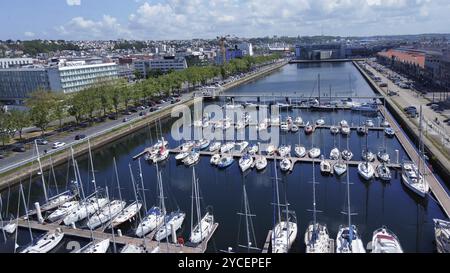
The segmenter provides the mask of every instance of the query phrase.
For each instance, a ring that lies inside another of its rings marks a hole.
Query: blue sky
[[[345,36],[352,35],[362,36],[366,35],[434,33],[450,33],[450,1],[446,0],[274,0],[161,0],[154,1],[138,0],[19,0],[10,1],[6,0],[1,3],[2,13],[0,20],[0,39],[65,39],[69,40],[88,39],[172,39],[213,38],[218,35],[229,34],[241,37],[256,37],[278,35],[319,35],[323,29],[324,34]]]

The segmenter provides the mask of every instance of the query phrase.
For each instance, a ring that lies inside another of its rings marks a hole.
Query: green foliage
[[[26,54],[35,55],[39,53],[46,53],[59,51],[66,50],[73,50],[78,51],[81,49],[76,45],[62,40],[54,41],[30,40],[32,41],[24,41],[20,43],[14,44],[9,45],[10,48],[16,50],[22,50]]]
[[[39,90],[32,93],[29,99],[27,99],[26,104],[28,107],[31,118],[33,125],[34,125],[42,130],[43,134],[47,128],[50,122],[54,120],[55,117],[54,112],[54,108],[56,101],[55,93],[48,91]]]

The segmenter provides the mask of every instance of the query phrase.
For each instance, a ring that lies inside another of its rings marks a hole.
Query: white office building
[[[170,71],[174,71],[183,70],[187,68],[187,63],[185,58],[183,57],[165,56],[164,58],[151,60],[137,60],[133,63],[134,65],[134,69],[140,73],[143,77],[147,77],[149,70],[160,71],[166,73]]]
[[[0,58],[0,69],[6,69],[15,67],[19,67],[33,64],[33,59],[31,58]]]
[[[241,50],[243,54],[243,56],[252,56],[254,55],[253,51],[253,47],[251,43],[245,42],[242,43],[237,45],[237,49]]]

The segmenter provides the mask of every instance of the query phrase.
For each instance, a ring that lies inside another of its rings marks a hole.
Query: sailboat
[[[435,236],[437,252],[440,253],[450,253],[450,221],[446,221],[439,219],[433,219],[433,220],[435,224],[434,230],[435,228]]]
[[[237,213],[239,216],[239,223],[241,223],[241,217],[245,217],[245,229],[246,243],[245,245],[241,244],[238,244],[239,247],[247,249],[247,252],[250,252],[251,250],[255,250],[259,251],[260,250],[257,246],[256,236],[255,235],[253,222],[252,218],[256,216],[257,215],[252,214],[251,211],[248,199],[246,188],[245,180],[243,180],[242,186],[243,190],[243,194],[241,211]],[[228,253],[232,250],[230,247]],[[238,235],[238,240],[240,239]],[[240,225],[239,228],[240,230]]]
[[[374,231],[371,245],[372,251],[372,253],[403,253],[403,250],[397,237],[394,233],[383,226],[383,227],[378,229]]]
[[[175,232],[179,229],[180,229],[185,218],[185,213],[178,210],[178,211],[173,212],[166,216],[164,220],[165,224],[158,229],[155,235],[155,240],[159,242],[160,241],[170,236],[171,236],[173,231]]]
[[[298,145],[295,146],[294,150],[296,155],[300,158],[302,158],[306,156],[306,148],[302,145],[301,144],[301,134],[299,134],[299,141]]]
[[[222,156],[218,153],[217,153],[213,155],[212,156],[210,160],[210,163],[213,165],[217,166],[219,164],[221,157]]]
[[[97,240],[88,244],[84,247],[77,251],[76,253],[81,253],[90,254],[97,253],[101,254],[106,253],[110,245],[110,239],[105,239],[103,240]]]
[[[336,147],[332,149],[330,153],[330,159],[333,160],[338,160],[340,156],[340,152],[338,148]]]
[[[76,210],[79,206],[79,201],[69,201],[60,206],[59,208],[50,214],[47,218],[48,221],[51,222],[55,222],[63,218],[67,215],[71,213]]]
[[[292,168],[293,163],[292,162],[290,158],[286,157],[285,157],[281,160],[280,164],[280,168],[282,171],[287,172],[291,170]]]
[[[45,234],[39,238],[31,245],[25,248],[21,253],[47,253],[53,249],[60,243],[64,236],[64,232],[59,228],[58,228],[54,231],[52,231]]]
[[[347,170],[347,165],[341,160],[343,159],[348,161],[350,160],[352,155],[349,149],[349,138],[347,138],[347,149],[342,152],[341,154],[341,158],[339,158],[338,162],[333,166],[334,172],[337,176],[340,176],[344,174]]]
[[[313,159],[313,211],[312,209],[313,215],[313,222],[309,224],[309,225],[305,233],[304,239],[306,247],[306,253],[330,253],[334,252],[332,248],[333,244],[332,243],[332,239],[330,239],[328,230],[326,225],[321,224],[317,222],[316,198],[315,185],[316,184],[315,177],[315,162]]]
[[[267,166],[267,161],[266,157],[261,154],[261,152],[259,152],[259,153],[255,158],[255,166],[257,170],[257,171],[261,171],[265,169]],[[260,145],[258,142],[258,146]],[[261,150],[260,148],[259,151]]]
[[[113,201],[109,203],[104,207],[97,213],[95,214],[88,220],[87,225],[90,229],[95,229],[100,226],[104,224],[105,224],[116,216],[122,211],[123,211],[126,205],[126,201],[117,200],[113,200]]]
[[[375,172],[373,166],[369,162],[373,156],[369,155],[372,153],[369,151],[368,142],[368,135],[366,135],[366,144],[365,153],[363,150],[363,157],[365,160],[365,162],[362,162],[358,164],[358,171],[361,176],[362,177],[366,180],[371,180],[373,177]]]
[[[245,154],[244,156],[240,158],[239,163],[240,168],[242,172],[245,172],[251,168],[253,164],[254,160],[252,156],[248,154]]]
[[[336,253],[364,253],[366,252],[362,241],[358,233],[356,226],[351,224],[351,218],[352,214],[350,210],[350,187],[349,174],[347,174],[347,209],[348,211],[344,214],[347,214],[348,220],[348,225],[346,226],[341,225],[338,232],[336,242]]]
[[[383,163],[379,165],[378,165],[376,169],[377,174],[380,179],[384,181],[388,181],[391,180],[392,174],[391,176],[391,172],[389,168],[386,164],[387,163]]]
[[[193,168],[192,195],[191,212],[192,210],[191,219],[191,231],[190,242],[197,244],[201,243],[205,238],[207,238],[212,231],[214,227],[214,215],[208,212],[200,219],[201,215],[200,206],[200,200],[199,185],[198,180],[195,175],[195,168]],[[195,202],[195,207],[197,218],[200,221],[193,228],[194,214],[194,204]]]
[[[272,237],[272,253],[288,253],[291,247],[297,236],[297,232],[298,230],[297,226],[295,213],[289,210],[289,205],[286,199],[286,204],[282,205],[280,204],[280,200],[278,186],[278,179],[276,165],[276,157],[274,167],[275,171],[276,199],[277,197],[276,203],[278,214],[278,221],[273,230]],[[282,218],[281,206],[285,207],[284,213],[286,213],[284,221]]]
[[[189,153],[189,154],[182,162],[187,166],[191,166],[199,162],[200,158],[200,153],[194,149]]]

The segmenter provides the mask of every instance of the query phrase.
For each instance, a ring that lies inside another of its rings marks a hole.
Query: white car
[[[54,149],[56,149],[64,146],[66,144],[63,142],[55,142],[52,147]]]

